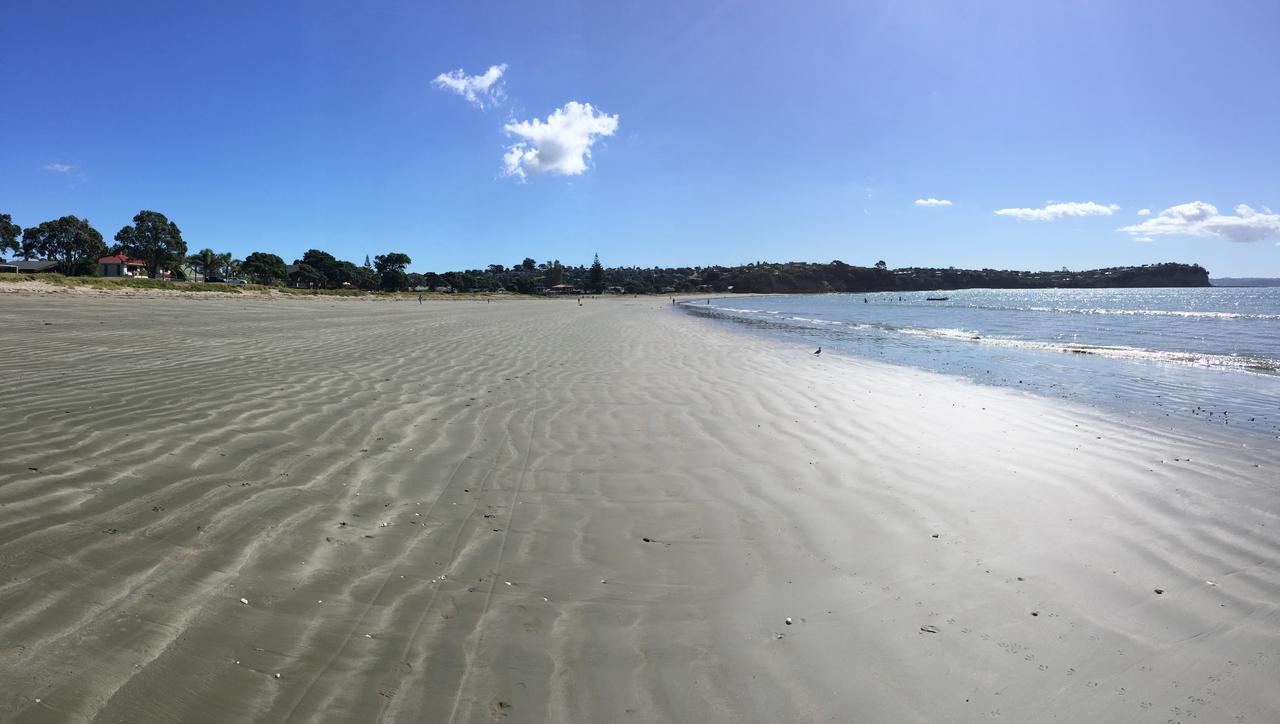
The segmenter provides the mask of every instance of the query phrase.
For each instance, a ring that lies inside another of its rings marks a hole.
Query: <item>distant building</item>
[[[30,274],[55,272],[57,268],[57,262],[49,260],[15,260],[8,263],[16,268],[16,272]]]
[[[100,258],[98,262],[98,275],[104,277],[147,278],[146,263],[140,260],[129,258],[123,255],[113,255]]]

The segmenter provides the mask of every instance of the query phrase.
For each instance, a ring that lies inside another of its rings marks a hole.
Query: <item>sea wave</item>
[[[1238,370],[1270,374],[1280,374],[1280,360],[1258,356],[1160,350],[1132,346],[1038,341],[998,336],[987,336],[971,330],[943,328],[895,327],[891,325],[871,325],[889,332],[976,343],[996,347],[1099,356],[1111,358],[1193,365],[1203,367]]]
[[[1097,307],[1010,306],[962,304],[964,308],[1000,311],[1023,311],[1066,314],[1168,317],[1195,319],[1215,319],[1280,321],[1280,315],[1237,312],[1190,310],[1128,309]]]
[[[1005,336],[986,335],[970,329],[903,326],[877,322],[857,322],[800,316],[743,317],[737,315],[762,315],[765,310],[709,306],[690,306],[692,311],[725,315],[741,321],[764,325],[771,328],[814,329],[842,328],[852,331],[875,331],[887,334],[973,343],[992,347],[1067,354],[1090,355],[1109,358],[1184,365],[1267,374],[1280,374],[1280,359],[1253,355],[1160,350],[1134,346],[1092,344],[1073,342],[1032,340]],[[1005,310],[1009,307],[995,307]]]
[[[1227,369],[1269,374],[1280,374],[1280,360],[1264,357],[1245,355],[1234,355],[1173,351],[1117,345],[1096,345],[1092,344],[1049,342],[979,335],[975,332],[947,329],[902,329],[904,333],[915,334],[973,342],[991,346],[1071,354],[1094,355],[1110,358],[1192,365],[1201,367]]]
[[[1074,307],[1031,305],[1002,305],[966,303],[953,299],[948,307],[981,310],[1008,312],[1032,312],[1085,315],[1155,317],[1164,317],[1194,319],[1251,320],[1266,321],[1280,321],[1280,314],[1200,310],[1123,309],[1107,307]],[[738,313],[755,314],[783,314],[783,312],[758,308],[746,308],[711,305],[706,305],[706,308]]]

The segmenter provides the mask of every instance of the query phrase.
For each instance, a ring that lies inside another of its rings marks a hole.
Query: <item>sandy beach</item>
[[[0,682],[0,722],[110,722],[944,722],[1269,722],[1280,712],[1280,442],[1225,437],[1209,428],[1153,429],[1120,416],[911,369],[825,354],[730,330],[673,310],[667,298],[442,303],[9,293],[0,302]]]

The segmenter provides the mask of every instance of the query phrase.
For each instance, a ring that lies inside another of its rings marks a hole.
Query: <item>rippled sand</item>
[[[664,299],[436,303],[3,295],[0,306],[0,721],[345,721],[796,722],[819,721],[1271,721],[1280,709],[1280,499],[1277,442],[1199,439],[1201,431],[1143,430],[1125,420],[925,373],[823,355],[730,331],[672,311]]]

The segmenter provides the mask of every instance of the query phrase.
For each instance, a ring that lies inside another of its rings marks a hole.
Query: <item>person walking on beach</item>
[[[423,304],[423,294],[419,292],[418,297],[418,301],[420,305]]]

